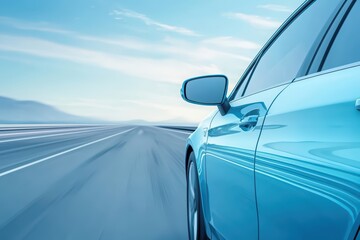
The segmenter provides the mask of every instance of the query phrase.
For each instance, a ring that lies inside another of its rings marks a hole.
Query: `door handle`
[[[360,111],[360,98],[356,100],[355,104],[355,108],[359,111]]]
[[[257,115],[249,115],[251,116],[246,116],[240,120],[239,126],[242,130],[247,131],[255,127],[257,124],[259,116]]]
[[[203,129],[203,136],[206,137],[208,133],[208,128],[206,127],[204,128]]]

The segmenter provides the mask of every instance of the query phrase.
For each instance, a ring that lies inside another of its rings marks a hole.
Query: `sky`
[[[252,59],[262,46],[281,24],[303,1],[271,0],[250,1],[246,0],[184,0],[180,1],[158,0],[70,0],[55,1],[43,0],[0,0],[0,95],[20,100],[33,100],[52,105],[61,110],[73,114],[114,121],[144,120],[154,122],[183,122],[196,123],[215,108],[192,105],[183,101],[179,93],[183,81],[188,78],[210,74],[225,74],[230,80],[229,92],[231,91]]]

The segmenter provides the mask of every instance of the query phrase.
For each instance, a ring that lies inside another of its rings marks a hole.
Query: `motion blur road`
[[[191,132],[146,126],[60,126],[54,127],[28,128],[24,127],[8,128],[0,128],[0,240],[29,239],[62,239],[158,239],[187,239],[186,216],[186,192],[184,160],[184,152],[185,140]]]

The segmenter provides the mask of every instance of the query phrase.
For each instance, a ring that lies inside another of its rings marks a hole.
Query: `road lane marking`
[[[61,152],[44,158],[40,159],[24,165],[8,170],[4,172],[0,173],[0,177],[4,176],[9,174],[20,170],[34,165],[51,159],[65,154],[82,148],[99,142],[109,139],[128,132],[136,128],[132,128],[109,136],[90,142]]]
[[[65,129],[57,128],[59,129],[49,130],[41,130],[29,132],[27,131],[23,132],[7,133],[1,133],[0,131],[0,137],[8,136],[19,135],[28,135],[46,133],[65,133],[73,131],[81,131],[81,130],[85,131],[91,129],[96,129],[94,128],[81,128]],[[23,130],[18,130],[21,131]]]
[[[36,136],[32,137],[27,137],[11,139],[4,140],[0,140],[0,143],[12,142],[17,141],[28,140],[42,138],[57,136],[69,135],[71,134],[82,133],[86,133],[101,130],[99,129],[93,129],[86,131],[87,130],[71,132],[61,133],[45,135]],[[1,134],[0,136],[1,138]]]

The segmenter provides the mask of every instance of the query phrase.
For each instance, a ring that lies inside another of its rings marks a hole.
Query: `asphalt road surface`
[[[83,240],[100,239],[150,239],[187,239],[186,214],[186,192],[184,160],[184,152],[185,140],[190,133],[186,131],[146,126],[58,126],[54,127],[30,127],[0,128],[0,240],[31,239],[37,240],[70,239]]]

